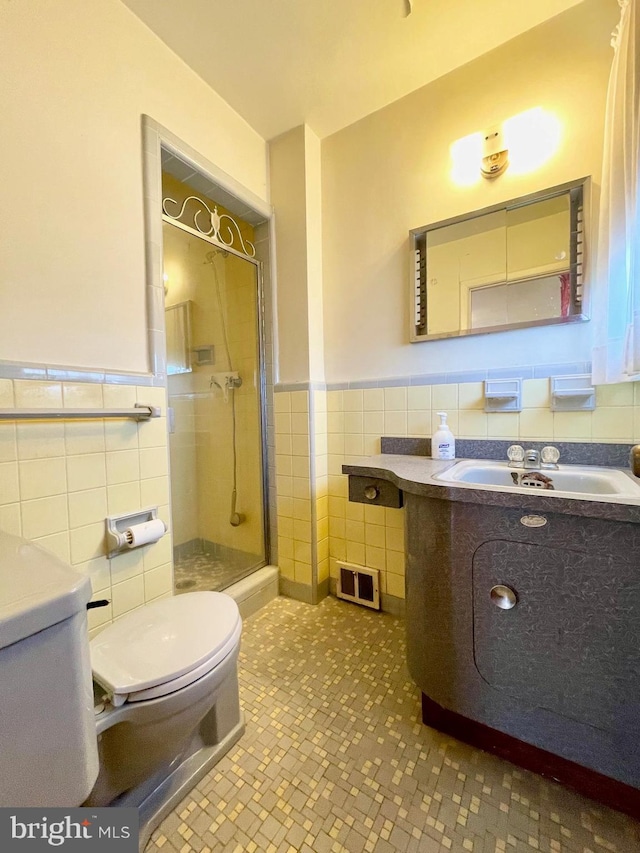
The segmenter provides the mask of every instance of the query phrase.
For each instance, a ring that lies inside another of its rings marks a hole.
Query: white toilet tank
[[[86,605],[92,595],[89,578],[77,573],[52,554],[28,541],[0,532],[0,806],[72,807],[80,805],[89,794],[99,773],[87,628]]]

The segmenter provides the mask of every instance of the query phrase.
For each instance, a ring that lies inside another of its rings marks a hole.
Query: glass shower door
[[[163,224],[169,406],[173,409],[173,429],[170,435],[171,487],[176,592],[223,589],[266,563],[261,359],[258,313],[258,266],[252,261],[213,246],[208,242],[167,223]]]

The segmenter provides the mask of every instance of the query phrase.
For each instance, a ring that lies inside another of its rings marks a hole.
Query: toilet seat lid
[[[127,694],[148,689],[180,677],[209,661],[212,667],[230,652],[229,642],[238,632],[241,619],[236,602],[227,594],[215,592],[192,592],[154,602],[127,614],[103,630],[90,643],[92,669],[97,681],[115,694]]]

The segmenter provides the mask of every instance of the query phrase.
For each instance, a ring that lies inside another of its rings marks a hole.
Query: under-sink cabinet
[[[409,672],[423,694],[423,720],[427,723],[540,772],[547,773],[632,814],[640,811],[640,508],[585,501],[566,501],[535,495],[529,497],[447,488],[407,480],[377,465],[344,466],[358,486],[349,497],[364,502],[367,475],[398,491],[405,508],[406,570],[406,613]]]

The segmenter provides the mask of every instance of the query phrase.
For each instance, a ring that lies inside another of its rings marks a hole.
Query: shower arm
[[[237,371],[230,371],[212,374],[210,380],[210,389],[216,387],[223,392],[225,402],[228,402],[229,396],[229,392],[241,387],[244,382]]]

